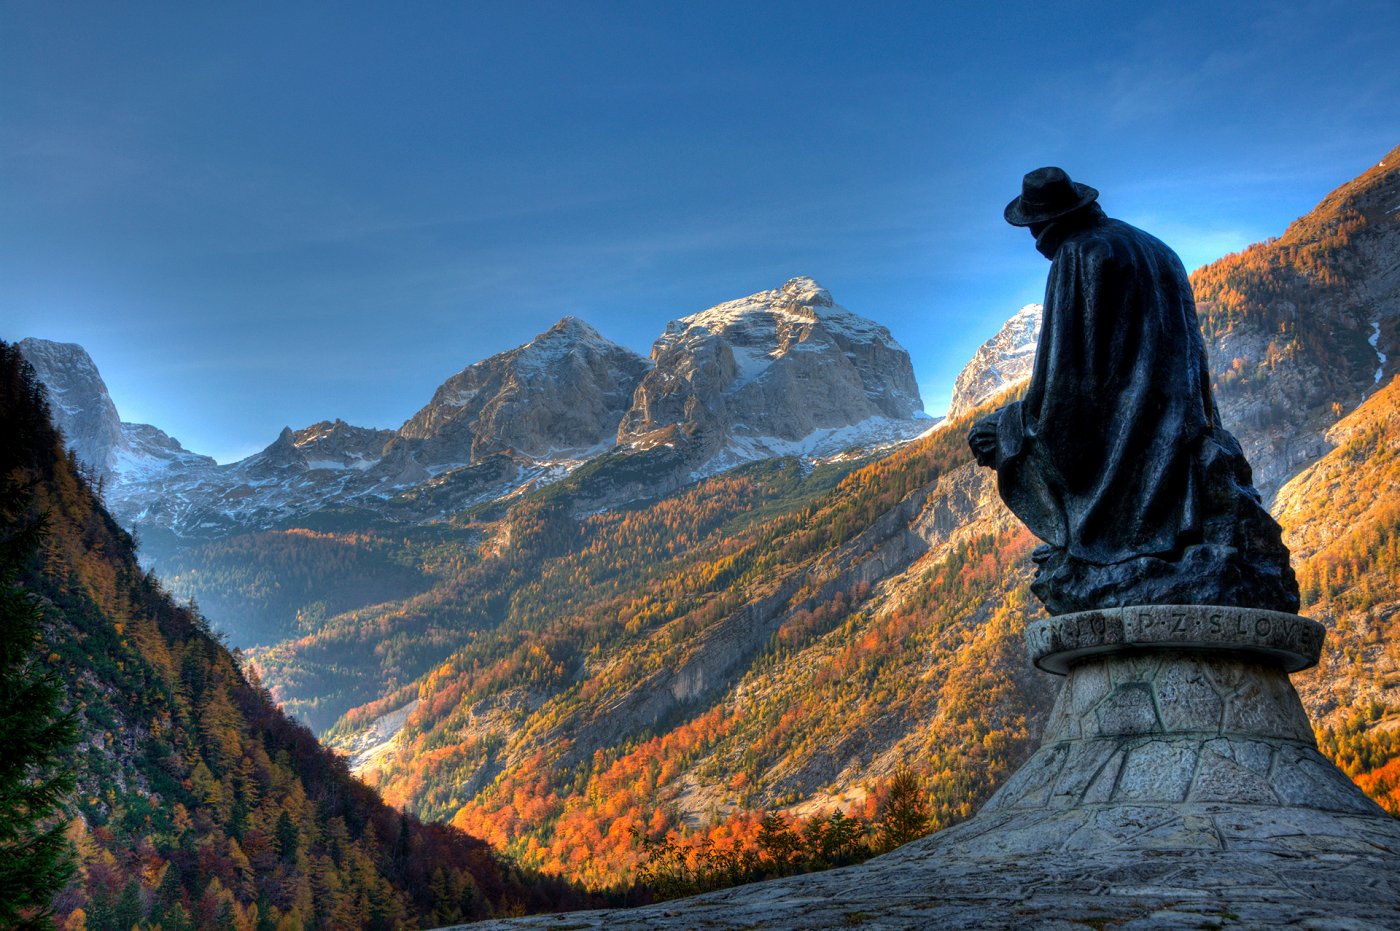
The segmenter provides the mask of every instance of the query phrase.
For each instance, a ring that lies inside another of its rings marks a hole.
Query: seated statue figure
[[[1022,194],[1007,206],[1004,218],[1013,225],[1030,228],[1037,249],[1051,261],[1033,373],[1022,400],[1007,404],[974,426],[968,440],[978,464],[996,469],[1000,494],[1010,509],[1045,543],[1032,554],[1038,568],[1032,590],[1052,615],[1129,605],[1202,604],[1263,608],[1294,613],[1299,609],[1298,589],[1279,527],[1262,505],[1240,444],[1220,423],[1189,279],[1176,253],[1156,238],[1103,212],[1093,188],[1074,182],[1059,168],[1041,168],[1024,176]]]

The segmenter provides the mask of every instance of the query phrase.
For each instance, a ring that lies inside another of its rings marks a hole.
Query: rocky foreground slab
[[[1316,662],[1321,626],[1291,615],[1241,609],[1161,606],[1066,615],[1035,625],[1027,632],[1032,660],[1042,669],[1067,672],[1041,748],[972,820],[855,867],[749,885],[642,908],[550,915],[472,926],[476,928],[628,929],[659,928],[1218,928],[1223,927],[1400,928],[1400,822],[1383,812],[1317,751],[1307,717],[1285,672]]]

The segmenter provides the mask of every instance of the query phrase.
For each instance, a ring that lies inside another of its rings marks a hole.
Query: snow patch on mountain
[[[818,429],[797,441],[779,437],[735,435],[723,449],[690,474],[697,480],[749,462],[778,457],[795,457],[810,461],[830,462],[889,449],[929,432],[932,418],[897,420],[880,416],[875,416],[847,426]]]
[[[1382,381],[1387,360],[1387,354],[1380,350],[1379,345],[1381,334],[1381,320],[1377,317],[1372,323],[1372,332],[1367,340],[1376,354],[1378,361],[1378,367],[1375,374],[1374,381],[1378,386]]]

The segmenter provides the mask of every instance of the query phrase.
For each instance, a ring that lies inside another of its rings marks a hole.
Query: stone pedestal
[[[1025,633],[1030,659],[1037,667],[1066,677],[1048,721],[1041,748],[987,803],[977,820],[1020,819],[1012,828],[1022,851],[1076,847],[1212,850],[1275,843],[1287,849],[1374,849],[1349,816],[1376,819],[1390,833],[1398,825],[1317,750],[1311,725],[1287,674],[1316,664],[1325,632],[1318,623],[1292,615],[1235,608],[1153,606],[1065,615],[1032,624]]]
[[[1038,752],[995,796],[985,811],[1078,808],[1127,804],[1246,803],[1372,814],[1381,810],[1317,752],[1311,725],[1286,672],[1310,667],[1318,661],[1323,627],[1305,618],[1271,612],[1195,607],[1153,607],[1065,615],[1031,625],[1025,638],[1035,666],[1066,676]]]

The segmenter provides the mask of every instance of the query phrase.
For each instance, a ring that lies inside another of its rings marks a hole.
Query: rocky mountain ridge
[[[1028,304],[1006,321],[999,331],[981,345],[956,378],[947,417],[951,420],[960,417],[1011,387],[1028,379],[1031,373],[1040,329],[1042,304]]]
[[[55,413],[81,460],[106,479],[108,503],[123,524],[143,533],[149,555],[159,557],[194,541],[310,520],[319,512],[360,514],[350,520],[420,523],[562,478],[586,462],[611,453],[606,492],[593,506],[613,506],[639,494],[667,492],[685,481],[744,462],[777,455],[820,456],[907,439],[927,427],[908,355],[883,327],[839,307],[815,281],[804,279],[670,323],[649,361],[603,337],[584,321],[568,316],[523,346],[472,364],[444,382],[428,403],[395,431],[357,427],[337,419],[283,432],[267,449],[228,466],[190,452],[154,426],[122,425],[96,367],[80,346],[29,339],[19,345],[58,399]],[[629,457],[661,445],[680,446],[673,456]],[[619,471],[642,480],[617,484]]]

